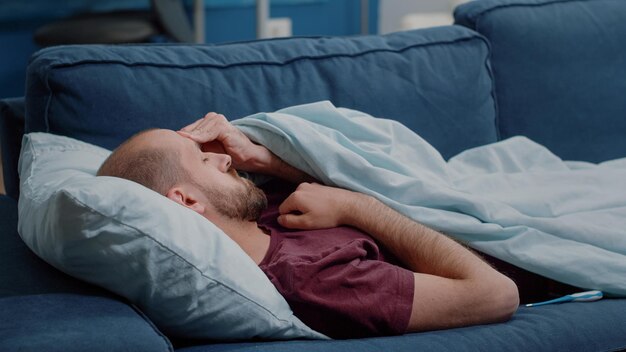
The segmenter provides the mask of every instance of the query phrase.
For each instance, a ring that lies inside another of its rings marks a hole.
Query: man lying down
[[[141,184],[200,214],[223,230],[256,262],[288,302],[296,316],[312,328],[333,338],[343,338],[393,334],[508,321],[519,305],[518,289],[513,281],[493,268],[472,252],[449,238],[400,214],[367,195],[314,183],[313,178],[283,161],[264,147],[253,143],[221,114],[209,113],[203,118],[179,131],[157,129],[141,132],[119,146],[101,166],[97,175],[121,177]],[[239,176],[236,170],[267,174],[294,184],[286,194],[284,183],[271,182],[265,189],[267,195],[248,180]]]

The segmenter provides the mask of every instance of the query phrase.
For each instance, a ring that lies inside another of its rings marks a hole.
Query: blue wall
[[[30,29],[15,29],[11,30],[0,30],[0,98],[19,96],[24,95],[26,65],[31,54],[38,49],[32,40],[33,31]]]
[[[39,49],[32,40],[35,29],[46,23],[82,11],[102,11],[114,8],[133,9],[143,9],[148,7],[148,0],[110,0],[106,1],[66,0],[51,1],[47,0],[3,0],[0,4],[0,98],[19,96],[24,94],[26,68],[30,55]],[[292,31],[294,36],[336,36],[360,34],[360,0],[271,0],[271,17],[290,17],[292,21]],[[250,40],[255,38],[255,8],[253,0],[205,0],[205,37],[207,43],[216,43],[232,41]],[[378,33],[378,0],[369,0],[369,33]],[[187,5],[191,5],[191,0],[186,0]]]
[[[300,0],[291,0],[298,4],[289,4],[286,0],[280,1],[272,0],[271,17],[291,17],[293,26],[292,30],[294,36],[329,35],[352,35],[360,33],[360,0]],[[208,6],[206,14],[206,23],[207,27],[206,34],[207,41],[219,42],[223,41],[246,40],[255,37],[255,6],[246,6],[214,7]],[[370,19],[369,33],[377,33],[378,29],[377,24],[378,0],[370,1],[369,9]],[[253,2],[238,0],[247,3]]]

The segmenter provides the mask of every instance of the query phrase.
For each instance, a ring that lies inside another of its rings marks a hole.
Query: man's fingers
[[[310,211],[309,207],[306,205],[305,201],[308,197],[306,192],[298,191],[301,187],[298,187],[295,192],[292,193],[280,204],[278,209],[280,214],[299,213],[306,213]]]
[[[196,125],[193,129],[190,130],[191,133],[203,133],[214,130],[216,124],[216,120],[211,120],[203,119],[200,124]]]
[[[306,214],[299,215],[295,214],[282,214],[277,219],[280,225],[286,228],[297,229],[311,229],[311,222],[309,218]]]
[[[221,114],[214,112],[208,112],[204,117],[204,119],[209,120],[209,119],[212,120],[216,119],[220,120],[226,120],[225,116],[222,114]]]
[[[224,115],[219,114],[212,112],[206,114],[204,118],[199,121],[201,122],[192,127],[190,132],[197,132],[202,133],[216,129],[221,124],[225,123],[227,121]]]
[[[181,130],[177,132],[183,136],[189,138],[199,143],[204,143],[213,141],[220,138],[220,134],[224,132],[222,128],[217,127],[215,121],[200,121],[202,122],[191,129],[187,130]]]
[[[290,196],[289,196],[280,204],[278,209],[280,214],[287,214],[291,213],[295,211],[301,211],[298,208],[294,194],[293,192]]]
[[[226,118],[224,115],[213,112],[209,112],[202,118],[180,129],[180,131],[187,132],[202,130],[206,130],[217,123],[220,123],[228,120]]]
[[[180,130],[175,132],[182,136],[186,138],[190,138],[193,136],[190,133],[185,131]]]
[[[196,142],[202,144],[212,140],[211,139],[207,139],[205,135],[201,135],[197,133],[194,133],[182,131],[177,131],[178,134],[186,138],[188,138]]]
[[[301,207],[300,197],[303,195],[296,192],[294,192],[283,201],[279,206],[279,212],[278,223],[287,228],[308,229],[312,228],[312,219],[306,207]]]
[[[187,132],[191,131],[192,130],[204,120],[205,119],[199,119],[193,123],[182,128],[180,131]]]

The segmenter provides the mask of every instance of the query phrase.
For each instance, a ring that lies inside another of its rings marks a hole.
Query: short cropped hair
[[[180,163],[181,157],[179,151],[161,147],[150,148],[142,146],[137,146],[133,141],[142,134],[152,130],[153,129],[140,132],[136,134],[123,143],[112,152],[110,156],[106,159],[97,172],[97,176],[110,176],[117,177],[133,181],[164,195],[177,183],[187,180],[189,175]]]

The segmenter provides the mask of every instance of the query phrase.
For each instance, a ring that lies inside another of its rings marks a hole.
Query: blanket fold
[[[291,107],[272,113],[259,113],[232,122],[254,141],[264,145],[282,159],[326,184],[350,189],[372,195],[399,212],[488,254],[538,274],[581,288],[602,290],[609,294],[626,297],[626,158],[598,164],[563,161],[544,147],[524,137],[517,137],[464,151],[447,161],[428,143],[412,131],[396,121],[376,118],[358,111],[335,107],[327,101]]]

